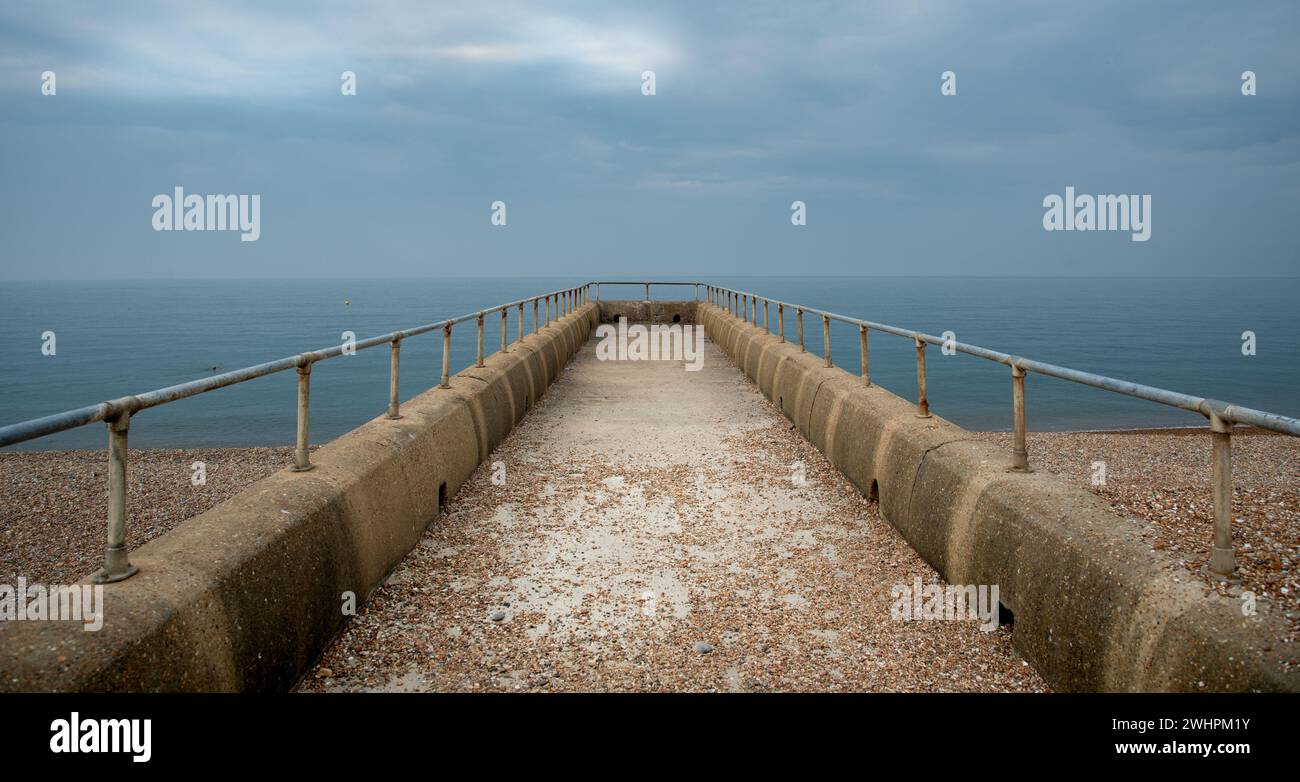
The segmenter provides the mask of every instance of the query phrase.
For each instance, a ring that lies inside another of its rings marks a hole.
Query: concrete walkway
[[[1042,690],[1046,684],[1012,649],[1007,628],[983,633],[974,622],[891,620],[891,587],[939,578],[879,515],[710,342],[701,372],[687,372],[681,362],[598,362],[592,340],[517,429],[464,486],[441,519],[352,621],[303,683],[302,690],[928,690]]]

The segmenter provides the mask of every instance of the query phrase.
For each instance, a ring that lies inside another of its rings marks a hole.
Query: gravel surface
[[[1026,443],[1032,468],[1056,473],[1108,500],[1115,512],[1149,522],[1142,527],[1153,549],[1165,550],[1205,583],[1225,595],[1239,596],[1243,590],[1253,591],[1260,602],[1271,602],[1281,607],[1290,624],[1290,640],[1300,639],[1300,439],[1263,430],[1238,428],[1233,437],[1233,538],[1236,545],[1239,583],[1228,583],[1206,571],[1213,532],[1211,437],[1206,429],[1145,430],[1095,433],[1029,433]],[[982,438],[1010,447],[1010,433],[983,433]],[[1094,485],[1095,462],[1105,463],[1105,485]]]
[[[445,514],[345,629],[300,690],[465,691],[619,691],[882,690],[897,691],[1044,690],[1045,683],[1011,647],[1008,627],[983,633],[972,621],[899,621],[890,618],[891,586],[939,579],[877,512],[710,344],[704,371],[688,373],[670,362],[596,362],[590,344],[514,433],[460,490]],[[492,461],[505,465],[505,485],[494,485]],[[796,462],[803,462],[804,485],[795,485]]]
[[[30,583],[57,584],[73,583],[101,567],[107,532],[107,451],[0,453],[0,575],[10,585],[21,575]],[[128,462],[127,545],[133,549],[226,499],[260,479],[292,463],[293,448],[244,448],[236,449],[131,449]],[[206,465],[206,485],[192,485],[193,463],[201,461]]]

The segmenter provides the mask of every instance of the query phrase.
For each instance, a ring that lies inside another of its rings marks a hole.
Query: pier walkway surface
[[[1047,685],[1012,647],[1009,627],[983,632],[976,621],[906,621],[891,619],[892,587],[940,579],[878,512],[767,400],[717,346],[708,341],[701,371],[686,371],[684,361],[598,361],[593,337],[511,435],[475,472],[416,546],[332,643],[298,689],[305,691],[835,690],[968,691],[1043,690]]]

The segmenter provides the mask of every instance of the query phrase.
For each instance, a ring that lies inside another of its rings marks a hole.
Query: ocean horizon
[[[345,330],[360,339],[432,322],[587,281],[577,277],[428,277],[424,278],[57,281],[10,281],[0,287],[0,326],[7,337],[0,345],[0,426],[340,343]],[[1288,415],[1300,416],[1300,353],[1291,334],[1300,277],[1221,278],[937,276],[898,277],[726,276],[707,281],[821,309],[933,334],[951,331],[957,340],[1042,361]],[[294,375],[286,372],[144,411],[131,422],[131,447],[236,447],[292,444],[294,431]],[[1026,388],[1030,431],[1067,431],[1204,426],[1200,415],[1032,374]],[[971,430],[1004,431],[1011,423],[1011,386],[1008,368],[965,355],[946,356],[933,345],[927,352],[928,392],[932,412]],[[321,444],[384,412],[388,388],[388,351],[374,348],[316,366],[312,384],[312,442]],[[904,398],[915,398],[914,350],[908,340],[881,332],[871,334],[872,381]],[[405,400],[436,385],[441,359],[441,337],[433,332],[403,342],[401,392]],[[66,450],[104,447],[103,425],[93,425],[15,446],[13,450]],[[859,372],[857,329],[832,323],[832,353],[838,367]],[[474,327],[464,323],[453,334],[452,372],[474,363]],[[605,286],[602,298],[642,299],[641,285]],[[500,345],[500,316],[486,318],[485,348],[490,353]],[[653,299],[691,299],[692,287],[657,286]],[[821,354],[821,328],[815,318],[805,318],[808,349]],[[55,332],[56,355],[42,354],[43,332]],[[1243,355],[1243,332],[1255,333],[1255,355]],[[786,312],[787,338],[794,339],[794,313]],[[516,311],[510,312],[509,335],[514,340]],[[686,276],[642,275],[687,282]],[[524,325],[533,327],[530,307]]]

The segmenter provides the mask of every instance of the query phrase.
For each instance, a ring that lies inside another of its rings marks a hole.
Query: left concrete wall
[[[303,474],[282,470],[129,554],[141,571],[131,579],[104,587],[103,629],[87,633],[80,622],[18,621],[0,623],[0,691],[283,691],[292,688],[343,625],[342,596],[351,591],[361,605],[439,516],[440,499],[450,498],[536,402],[584,342],[599,319],[594,302],[485,360],[485,367],[470,367],[451,378],[450,389],[434,388],[402,404],[400,420],[375,419],[313,452],[314,470]]]

